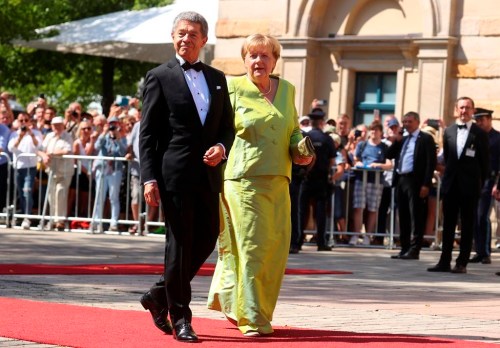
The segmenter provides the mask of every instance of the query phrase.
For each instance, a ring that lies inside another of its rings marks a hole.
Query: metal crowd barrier
[[[17,220],[26,218],[34,220],[41,220],[37,228],[41,230],[48,228],[52,228],[55,220],[65,221],[65,230],[73,230],[78,231],[85,230],[92,231],[91,226],[97,226],[97,231],[104,231],[104,225],[112,222],[111,218],[101,213],[101,219],[95,219],[95,211],[98,199],[100,200],[103,211],[107,199],[102,192],[96,192],[97,184],[94,178],[94,174],[92,169],[95,161],[118,162],[125,162],[123,174],[120,186],[125,182],[125,193],[120,187],[120,194],[123,192],[125,197],[124,211],[120,208],[120,217],[117,222],[119,227],[118,233],[125,232],[125,230],[120,230],[120,227],[137,225],[137,233],[142,234],[145,229],[163,227],[164,223],[162,219],[162,211],[160,206],[157,221],[148,221],[148,215],[149,207],[145,206],[143,195],[139,193],[139,218],[134,220],[131,214],[131,163],[137,160],[129,160],[124,157],[91,156],[73,155],[63,155],[62,158],[75,162],[74,167],[76,174],[76,185],[74,205],[70,211],[67,211],[67,216],[51,216],[48,210],[49,204],[48,198],[53,182],[53,173],[49,169],[46,189],[43,188],[44,179],[42,170],[38,170],[38,201],[33,203],[34,212],[29,214],[20,212],[17,206],[17,190],[14,190],[12,222]],[[86,203],[86,216],[79,216],[80,195],[81,195],[79,174],[82,172],[82,161],[90,161],[88,170],[89,180],[89,189],[88,200]],[[83,227],[72,228],[70,223],[74,221],[79,222],[84,222],[88,224],[88,228]],[[38,157],[38,161],[42,161],[36,154],[21,154],[17,158],[28,157]],[[16,163],[14,165],[14,177],[17,172]],[[103,182],[104,175],[100,177]],[[122,199],[119,204],[123,205]],[[102,181],[100,187],[103,188]]]
[[[4,152],[0,152],[0,157],[6,158],[7,162],[7,167],[6,190],[6,201],[4,209],[0,209],[0,219],[2,219],[6,227],[10,227],[10,221],[13,207],[11,206],[10,197],[10,191],[12,183],[11,172],[12,174],[12,162],[10,157],[8,153]]]
[[[335,189],[333,190],[330,201],[330,212],[327,223],[328,229],[325,234],[328,238],[328,242],[330,246],[343,246],[343,244],[339,244],[335,242],[335,236],[344,235],[351,236],[361,234],[357,232],[348,231],[350,219],[349,214],[351,208],[350,196],[351,180],[347,179],[345,185],[346,198],[344,202],[345,216],[345,231],[337,231],[335,220]],[[388,233],[378,232],[378,218],[375,230],[376,232],[369,233],[361,232],[370,237],[381,237],[388,238],[387,249],[394,249],[394,239],[399,237],[399,233],[396,233],[396,216],[397,208],[395,200],[395,188],[391,188],[390,220]],[[434,236],[428,236],[424,235],[424,239],[432,239],[436,245],[440,243],[439,232],[442,231],[442,225],[440,221],[440,214],[441,208],[440,195],[441,179],[439,173],[435,171],[434,178],[436,181],[436,202],[434,226]],[[362,178],[363,189],[365,189],[367,182],[367,174],[370,172],[375,172],[375,182],[379,183],[380,176],[384,171],[379,169],[365,168],[353,168],[345,171],[348,177],[355,171],[359,171],[363,173],[363,180]],[[305,230],[304,234],[312,234],[316,232],[315,230]],[[372,245],[367,247],[381,247]]]
[[[150,208],[144,203],[143,195],[139,194],[139,219],[132,219],[131,214],[130,202],[131,194],[131,164],[133,160],[129,160],[123,157],[82,156],[80,155],[64,155],[65,159],[75,161],[74,167],[77,174],[81,173],[82,161],[90,161],[89,167],[89,194],[87,204],[87,216],[79,216],[79,197],[81,193],[79,189],[79,174],[76,178],[75,205],[73,211],[68,211],[66,216],[50,216],[47,211],[48,207],[48,196],[52,183],[52,174],[49,170],[46,190],[43,190],[44,175],[42,171],[38,170],[37,174],[39,186],[37,203],[33,205],[36,213],[26,214],[18,211],[17,202],[17,190],[13,190],[13,199],[11,203],[7,194],[7,208],[5,212],[0,212],[0,217],[5,218],[6,224],[13,223],[18,219],[40,219],[39,229],[44,229],[46,221],[50,225],[56,218],[67,222],[65,230],[82,230],[82,228],[71,228],[71,221],[85,222],[90,225],[97,224],[102,231],[103,225],[112,223],[110,217],[104,217],[103,213],[97,221],[94,216],[94,211],[97,203],[97,199],[101,199],[101,207],[104,207],[105,196],[100,192],[94,192],[96,184],[92,172],[94,161],[101,160],[115,162],[125,162],[125,171],[121,182],[125,181],[125,212],[121,211],[121,217],[118,221],[118,225],[127,226],[138,225],[137,233],[142,234],[143,229],[155,228],[164,226],[161,205],[158,211],[158,218],[154,221],[148,221],[148,212]],[[328,217],[326,234],[330,245],[337,245],[334,238],[339,235],[351,236],[360,234],[356,232],[347,231],[349,225],[350,197],[350,180],[346,180],[345,218],[346,222],[344,231],[337,231],[335,227],[335,190],[332,191],[330,213]],[[388,249],[394,249],[394,239],[399,237],[395,224],[395,190],[391,189],[390,219],[389,231],[385,233],[366,233],[367,236],[388,238]],[[440,190],[441,182],[440,177],[436,172],[434,176],[437,184],[436,209],[434,236],[423,236],[427,239],[433,239],[437,244],[439,233],[442,228],[440,221]],[[9,172],[7,180],[7,190],[9,191],[11,185],[15,185],[16,163],[12,163],[8,154],[1,152],[0,156],[6,157],[8,161]],[[350,175],[353,171],[361,171],[363,175],[363,189],[366,185],[368,172],[375,172],[377,182],[383,170],[364,168],[355,168],[345,172]],[[21,154],[16,158],[29,157],[37,157],[33,154]],[[11,168],[14,168],[14,180],[11,176]],[[306,230],[305,234],[310,234],[316,231]]]

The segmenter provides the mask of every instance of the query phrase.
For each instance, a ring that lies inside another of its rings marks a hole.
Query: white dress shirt
[[[43,139],[42,133],[33,128],[31,130],[38,143],[35,146],[32,138],[29,134],[25,134],[16,148],[15,144],[20,136],[21,130],[11,133],[10,139],[8,145],[8,149],[13,155],[13,164],[17,169],[28,168],[32,168],[37,166],[38,159],[37,156],[20,156],[23,154],[37,154],[37,152],[41,146]]]
[[[193,69],[189,69],[184,71],[184,75],[189,88],[193,97],[202,125],[205,123],[206,117],[209,109],[210,103],[210,95],[208,87],[203,71],[197,71]],[[181,67],[185,60],[181,57],[177,55],[177,59],[179,60]]]
[[[465,146],[466,141],[472,124],[472,120],[464,124],[468,127],[467,128],[461,129],[457,129],[457,141],[456,145],[457,149],[457,156],[459,159],[461,155]],[[463,125],[463,123],[461,123],[457,122],[457,125]]]

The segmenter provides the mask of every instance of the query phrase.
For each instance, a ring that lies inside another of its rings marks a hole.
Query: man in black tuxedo
[[[409,112],[404,115],[403,126],[409,134],[404,137],[398,133],[396,140],[388,149],[387,157],[395,159],[393,184],[397,189],[397,197],[400,227],[400,235],[401,249],[399,254],[390,257],[394,259],[419,259],[419,255],[422,244],[427,211],[426,207],[427,199],[432,183],[433,174],[436,166],[436,147],[433,137],[419,129],[420,117],[417,112]]]
[[[168,313],[173,324],[173,335],[178,341],[193,342],[199,340],[191,325],[192,314],[189,306],[191,299],[191,280],[214,249],[219,232],[219,195],[222,185],[222,174],[221,163],[227,156],[234,138],[233,114],[225,77],[223,73],[198,61],[199,52],[207,41],[208,26],[206,20],[196,12],[183,12],[174,19],[172,35],[176,56],[168,62],[148,72],[146,76],[143,97],[143,110],[140,133],[140,149],[141,179],[144,184],[144,195],[147,205],[158,206],[161,201],[165,217],[166,237],[164,276],[141,299],[142,305],[151,312],[155,325],[167,334],[172,334],[172,326],[168,319]]]
[[[442,181],[441,190],[443,205],[443,241],[441,257],[437,265],[428,269],[429,272],[440,272],[465,273],[471,251],[474,226],[476,220],[478,200],[485,180],[490,175],[489,164],[489,143],[487,134],[471,121],[474,113],[474,103],[472,99],[467,97],[462,97],[457,100],[455,107],[458,118],[457,123],[445,129],[443,140],[443,153],[445,165],[445,170]],[[457,222],[460,213],[461,225],[460,252],[453,270],[450,266]]]

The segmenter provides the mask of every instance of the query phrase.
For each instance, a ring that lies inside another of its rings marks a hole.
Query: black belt
[[[409,172],[407,173],[399,173],[399,176],[402,177],[408,177],[413,176],[413,172]]]

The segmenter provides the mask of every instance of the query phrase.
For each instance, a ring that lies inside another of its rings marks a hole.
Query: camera
[[[77,111],[73,110],[71,113],[71,116],[74,117],[78,117],[79,115]]]
[[[326,106],[327,104],[327,100],[325,99],[319,99],[321,100],[317,100],[316,104],[318,105],[316,106]]]
[[[119,128],[115,125],[110,125],[109,128],[110,131],[114,131],[118,129]]]
[[[440,124],[439,120],[437,119],[431,119],[427,120],[427,125],[437,130],[439,130]]]
[[[354,136],[355,138],[359,138],[362,134],[362,131],[357,129],[354,131]]]
[[[20,127],[20,129],[23,133],[24,132],[28,129],[27,126],[24,125]]]

